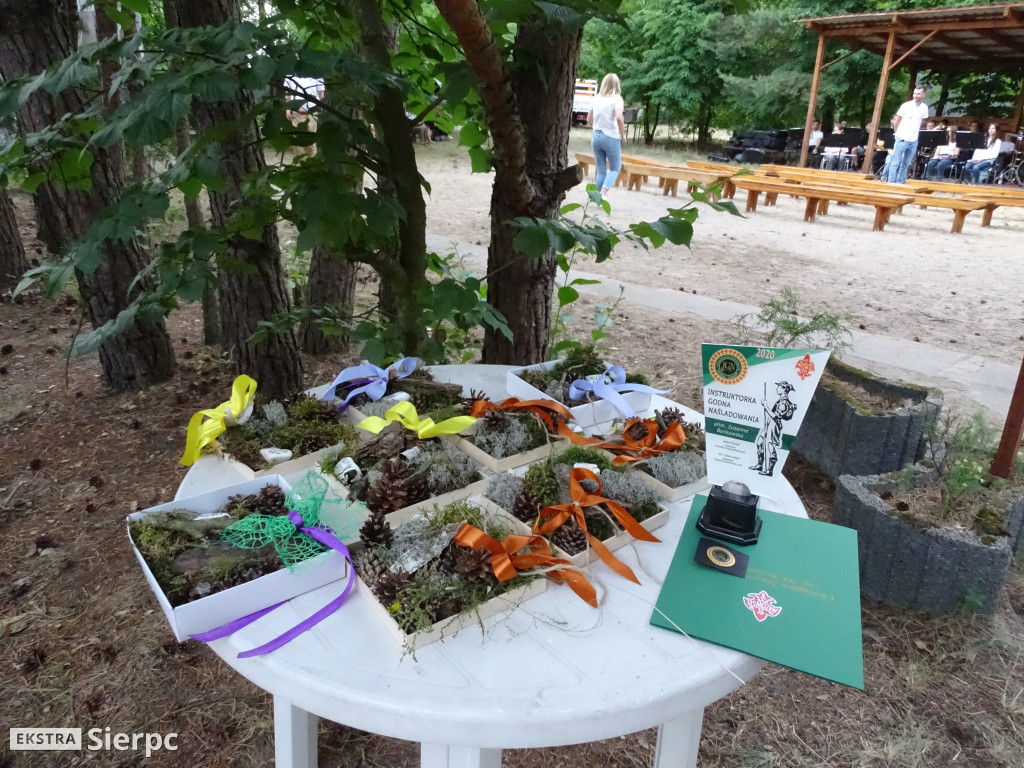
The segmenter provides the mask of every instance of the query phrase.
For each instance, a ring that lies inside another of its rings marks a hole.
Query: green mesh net
[[[287,515],[269,515],[258,513],[249,515],[226,528],[222,536],[234,546],[244,549],[256,549],[272,544],[284,565],[291,571],[300,563],[326,551],[327,547],[302,533]],[[365,504],[345,501],[332,493],[325,479],[311,471],[301,479],[286,496],[285,506],[301,515],[303,526],[328,528],[342,541],[353,538],[366,514]]]

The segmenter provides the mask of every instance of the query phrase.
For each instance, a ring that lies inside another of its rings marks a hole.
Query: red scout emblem
[[[742,599],[746,607],[752,611],[758,622],[762,622],[769,617],[776,617],[783,609],[775,604],[775,599],[762,590],[760,593],[750,593]]]
[[[810,376],[815,371],[815,367],[808,353],[803,358],[796,363],[796,370],[801,380],[804,380]]]

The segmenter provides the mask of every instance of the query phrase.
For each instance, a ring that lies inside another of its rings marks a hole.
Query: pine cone
[[[388,607],[397,600],[402,590],[411,585],[413,580],[410,574],[403,572],[395,573],[387,569],[371,587],[374,594],[382,605]]]
[[[682,426],[687,437],[687,445],[696,450],[706,450],[706,445],[705,434],[702,425],[696,422],[682,422]]]
[[[471,388],[468,397],[464,398],[467,404],[471,406],[474,402],[482,400],[485,401],[491,401],[491,399],[485,392]]]
[[[494,583],[496,579],[491,562],[491,552],[485,548],[462,548],[455,556],[455,566],[457,575],[467,580],[484,585]]]
[[[646,437],[648,432],[646,423],[642,420],[631,425],[629,429],[625,430],[624,434],[634,440],[640,440]]]
[[[254,502],[256,507],[256,511],[266,514],[278,516],[287,514],[286,501],[285,494],[281,487],[276,485],[266,485],[260,491]]]
[[[227,502],[223,509],[227,513],[234,519],[239,520],[257,511],[257,497],[254,493],[249,495],[237,494],[229,497]]]
[[[659,429],[659,435],[663,433],[670,425],[678,421],[682,421],[684,415],[682,411],[674,407],[669,407],[657,412],[656,410],[655,419]]]
[[[405,492],[405,505],[414,504],[429,498],[431,494],[427,477],[426,472],[420,472],[415,474],[410,475],[402,481],[403,488]]]
[[[580,527],[575,518],[569,518],[550,535],[552,543],[570,555],[574,555],[585,550],[587,546],[587,540],[586,535]]]
[[[362,541],[369,548],[381,546],[390,548],[393,543],[394,535],[392,530],[383,513],[373,510],[360,529],[359,534]]]
[[[542,500],[528,491],[525,491],[517,496],[513,504],[512,514],[518,519],[525,523],[532,525],[536,519],[542,507],[544,506]]]
[[[485,432],[500,432],[505,431],[508,427],[510,417],[507,411],[496,410],[492,410],[485,413],[480,419],[478,429]]]
[[[354,564],[356,571],[366,584],[372,588],[389,569],[384,561],[378,554],[375,549],[367,549],[357,555],[355,559]]]
[[[393,475],[385,471],[379,481],[367,490],[366,503],[371,512],[385,515],[407,506],[405,489],[400,478],[399,480]],[[393,465],[395,459],[388,463]]]

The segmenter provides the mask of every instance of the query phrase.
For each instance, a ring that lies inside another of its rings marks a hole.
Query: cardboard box
[[[255,612],[348,576],[348,563],[340,553],[329,551],[303,562],[292,573],[285,568],[252,581],[173,608],[132,540],[132,548],[177,640],[182,643],[192,635],[209,631]],[[214,512],[224,506],[231,495],[256,493],[267,484],[279,486],[287,493],[292,487],[278,475],[250,480],[198,495],[163,504],[127,516],[128,524],[158,513],[179,510],[188,510],[198,514]]]
[[[430,628],[410,635],[399,626],[384,606],[374,597],[368,600],[371,610],[392,637],[405,648],[414,651],[436,641],[452,636],[468,626],[479,626],[483,620],[507,610],[512,610],[525,601],[544,593],[547,587],[547,577],[537,577],[520,587],[496,596],[474,609],[447,618],[433,624]],[[492,502],[481,497],[472,502],[480,507],[485,516],[496,516],[516,533],[529,534],[528,528]],[[412,517],[411,512],[397,523],[389,516],[389,521],[395,528]],[[370,593],[369,588],[363,582],[362,587]]]
[[[622,416],[613,405],[603,400],[575,406],[569,409],[576,423],[584,429],[600,423],[610,421]],[[550,370],[560,361],[550,361],[543,363],[514,369],[508,372],[506,387],[509,394],[526,400],[535,399],[553,399],[548,395],[527,383],[518,375],[524,371],[537,370]],[[650,407],[652,395],[648,393],[628,392],[621,395],[638,414]]]
[[[552,548],[558,556],[568,558],[576,567],[580,568],[599,559],[591,546],[575,555],[570,555],[552,544]],[[635,539],[627,531],[623,530],[611,538],[604,540],[603,544],[612,552],[634,542],[656,546],[654,542],[645,542]],[[643,528],[652,532],[668,523],[670,511],[665,506],[660,506],[661,511],[640,523]]]

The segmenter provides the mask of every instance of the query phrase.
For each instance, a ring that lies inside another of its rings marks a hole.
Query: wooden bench
[[[760,170],[766,174],[783,172],[804,174],[818,179],[861,180],[874,180],[874,175],[866,172],[848,171],[833,171],[774,164],[766,164],[761,166]]]
[[[651,176],[659,178],[664,196],[670,194],[677,196],[678,181],[686,181],[688,193],[697,190],[700,185],[711,186],[719,184],[726,178],[720,173],[710,172],[673,166],[658,166],[628,163],[623,162],[623,171],[628,177],[627,190],[639,190],[643,181],[647,181]]]
[[[938,195],[911,192],[907,193],[890,192],[889,189],[898,189],[901,185],[876,182],[877,186],[865,186],[864,189],[880,194],[896,194],[909,196],[911,203],[919,206],[923,209],[928,207],[939,208],[953,211],[953,220],[951,230],[953,234],[962,233],[962,228],[967,215],[971,212],[985,208],[986,203]],[[846,185],[826,184],[817,184],[818,187],[835,189],[837,191],[844,191],[851,188]],[[821,201],[825,208],[819,207],[818,214],[827,214],[827,201]],[[898,210],[902,212],[902,204]]]
[[[1007,207],[1024,208],[1024,195],[1017,189],[1016,194],[1012,194],[1013,190],[1005,190],[1006,194],[993,195],[987,191],[969,192],[964,195],[963,200],[984,202],[984,211],[981,226],[987,227],[991,225],[993,212],[1000,207]]]
[[[596,161],[593,155],[589,155],[581,153],[576,153],[575,156],[577,162],[581,167],[584,177],[589,176],[589,167],[592,165],[596,166]],[[625,176],[621,171],[616,179],[616,186],[624,186],[626,183]]]
[[[869,205],[873,206],[876,212],[873,224],[873,231],[882,231],[893,211],[903,205],[911,203],[915,200],[912,195],[886,194],[865,190],[845,189],[837,185],[796,184],[770,179],[764,176],[756,176],[751,178],[740,177],[733,180],[735,187],[748,191],[747,212],[756,211],[757,197],[761,192],[779,194],[787,194],[806,199],[804,221],[814,222],[822,201],[830,201]]]

